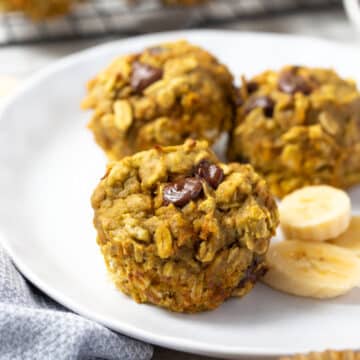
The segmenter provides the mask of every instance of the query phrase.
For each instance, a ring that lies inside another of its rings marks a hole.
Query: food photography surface
[[[9,221],[11,214],[2,210],[4,235],[2,242],[18,267],[32,282],[58,301],[78,313],[134,338],[175,349],[226,358],[272,357],[328,349],[356,349],[356,319],[360,314],[360,223],[358,215],[360,208],[360,110],[359,76],[356,71],[360,56],[353,48],[306,38],[260,34],[212,31],[185,32],[151,35],[110,43],[64,59],[30,80],[8,101],[0,115],[1,124],[7,121],[4,143],[19,145],[9,158],[4,160],[6,172],[3,182],[8,191],[1,191],[4,202],[16,210],[23,229]],[[16,178],[26,148],[32,161],[22,167],[25,183]],[[257,50],[253,55],[239,50],[255,48],[270,55],[265,61]],[[24,126],[22,119],[29,112],[35,118],[32,126]],[[49,101],[41,108],[32,99],[45,95]],[[329,331],[335,324],[346,330],[343,337]],[[27,232],[32,251],[21,242],[23,230]],[[259,347],[258,336],[266,338]]]

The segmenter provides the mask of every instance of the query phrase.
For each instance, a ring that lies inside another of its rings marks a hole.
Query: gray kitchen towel
[[[151,359],[153,351],[151,346],[134,340],[113,332],[101,325],[86,319],[68,310],[50,299],[25,280],[12,263],[8,256],[0,246],[0,360],[73,360],[78,359],[145,360]]]

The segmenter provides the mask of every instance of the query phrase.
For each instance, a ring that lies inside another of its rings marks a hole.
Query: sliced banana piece
[[[318,186],[309,186],[295,191],[284,198],[279,207],[281,228],[285,237],[301,240],[322,241],[337,237],[345,231],[349,225],[351,214],[351,204],[349,196],[344,191],[325,185]]]
[[[285,241],[271,245],[267,257],[267,264],[269,269],[263,279],[265,283],[275,289],[294,295],[317,298],[331,298],[344,294],[360,283],[360,259],[351,251],[337,246],[326,243],[319,243],[304,241],[292,240],[294,241]]]
[[[353,216],[351,219],[349,226],[345,232],[336,238],[329,241],[329,243],[352,250],[357,256],[360,256],[360,216]]]

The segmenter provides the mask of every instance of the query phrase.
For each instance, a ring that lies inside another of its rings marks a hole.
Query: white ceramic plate
[[[25,276],[50,296],[71,309],[124,334],[156,344],[180,350],[229,358],[268,356],[322,349],[360,348],[360,291],[355,290],[346,296],[334,300],[318,301],[288,296],[260,285],[244,299],[231,299],[215,311],[194,315],[175,314],[149,305],[139,305],[117,291],[107,277],[104,265],[96,244],[89,198],[93,189],[104,172],[105,160],[101,150],[96,146],[89,131],[84,127],[90,115],[80,111],[79,104],[83,96],[86,81],[118,55],[140,50],[145,46],[159,42],[184,38],[203,46],[216,54],[238,76],[243,73],[249,76],[268,68],[276,68],[289,63],[334,67],[344,76],[353,76],[360,82],[359,71],[360,53],[357,49],[313,39],[277,35],[211,31],[192,31],[145,36],[107,44],[64,59],[35,76],[10,99],[0,117],[0,217],[1,241]],[[360,190],[354,189],[351,194],[356,208],[360,205]]]

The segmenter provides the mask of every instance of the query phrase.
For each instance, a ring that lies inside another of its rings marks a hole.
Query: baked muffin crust
[[[273,193],[280,197],[300,187],[316,184],[327,184],[342,188],[346,188],[360,181],[360,95],[353,81],[340,78],[334,71],[326,69],[288,66],[278,72],[267,71],[246,82],[239,91],[236,123],[232,132],[228,153],[231,160],[251,163],[267,180]]]
[[[264,256],[267,251],[270,237],[274,234],[278,221],[277,207],[263,179],[255,173],[250,165],[230,164],[221,164],[204,141],[187,140],[182,146],[160,147],[139,153],[110,164],[107,172],[93,194],[92,203],[95,212],[94,223],[98,233],[98,242],[110,273],[117,287],[138,302],[155,304],[177,312],[196,312],[215,308],[230,296],[243,296],[252,288],[257,279],[264,271]]]
[[[93,132],[98,143],[111,159],[120,159],[124,156],[159,145],[165,146],[182,144],[187,138],[204,139],[213,143],[225,132],[230,129],[234,111],[232,77],[227,68],[221,64],[208,52],[185,41],[179,41],[151,47],[139,53],[118,58],[88,84],[88,93],[82,104],[84,109],[93,109],[93,114],[89,126]]]

